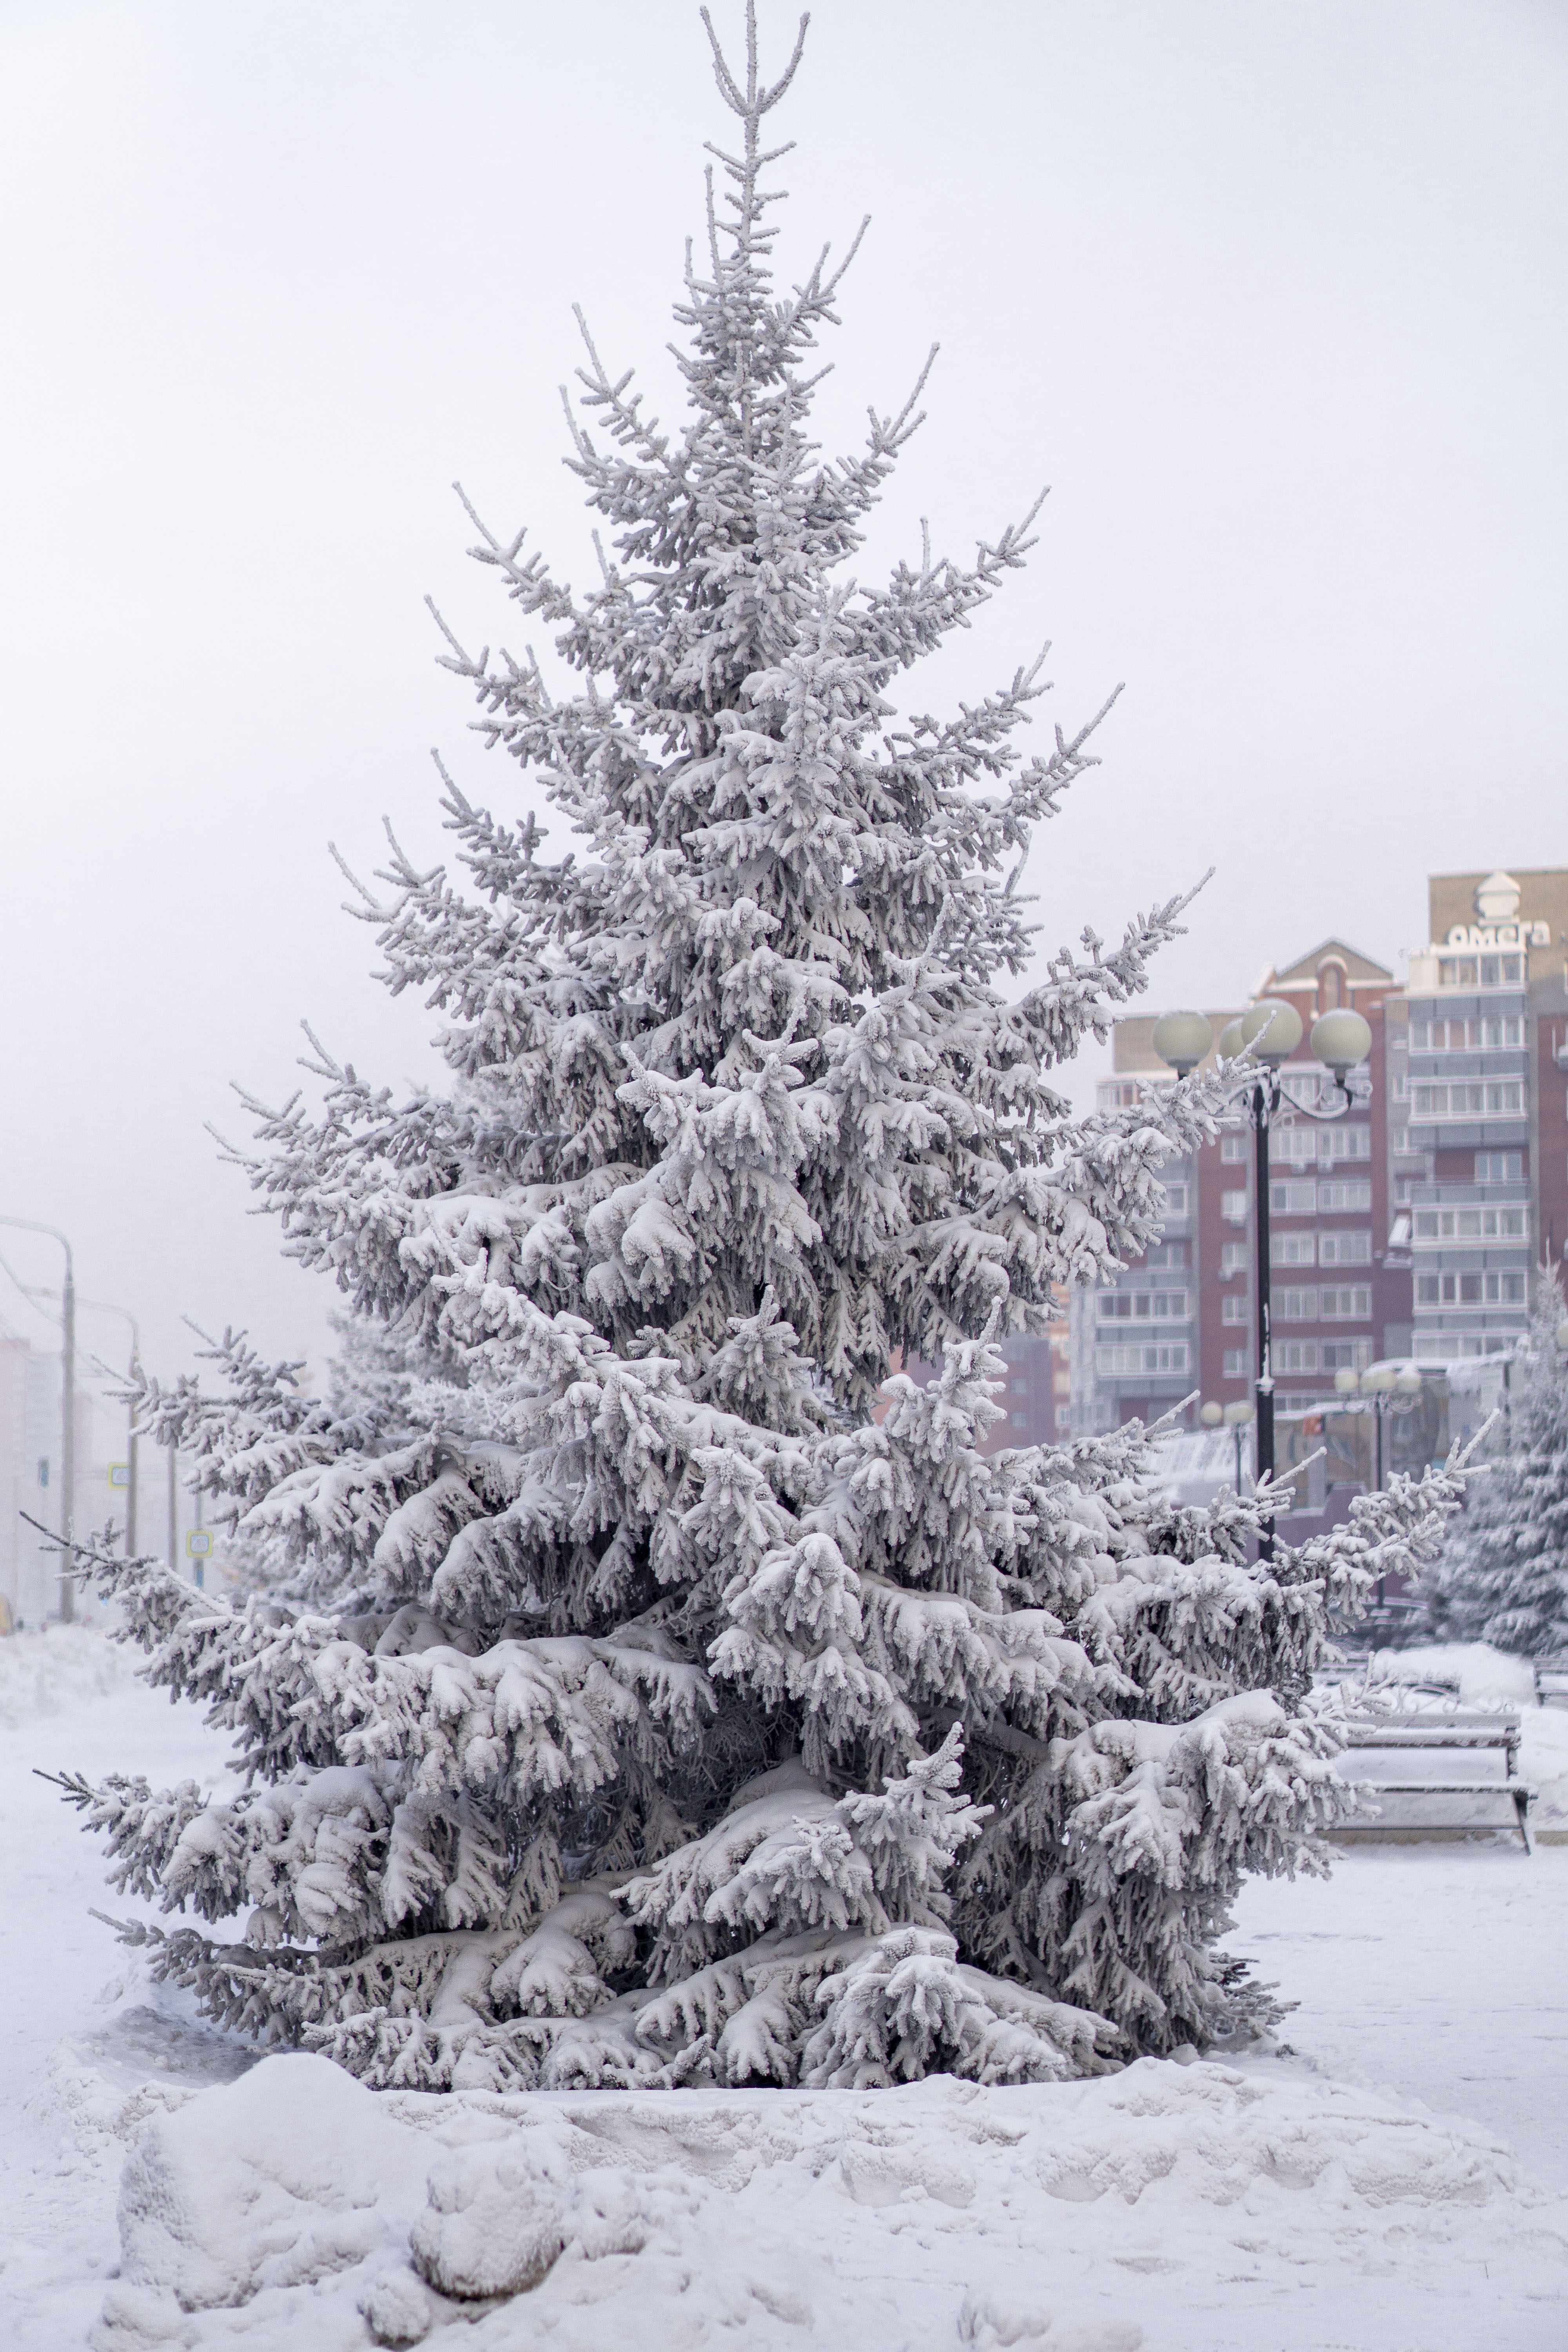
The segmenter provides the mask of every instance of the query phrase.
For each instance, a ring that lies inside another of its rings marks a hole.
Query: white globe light
[[[1356,1393],[1360,1386],[1360,1375],[1353,1368],[1343,1367],[1335,1371],[1334,1383],[1336,1391],[1342,1394],[1350,1395]]]
[[[1214,1428],[1219,1426],[1224,1419],[1224,1409],[1220,1403],[1211,1401],[1204,1403],[1200,1408],[1199,1420],[1205,1428]]]
[[[1303,1032],[1300,1015],[1294,1007],[1279,1000],[1263,999],[1255,1003],[1240,1021],[1243,1041],[1255,1046],[1256,1060],[1271,1067],[1282,1063],[1300,1044]]]
[[[1423,1389],[1422,1374],[1413,1366],[1408,1365],[1399,1370],[1394,1385],[1399,1393],[1408,1396],[1418,1394]]]
[[[1222,1031],[1217,1043],[1217,1051],[1220,1057],[1226,1060],[1235,1059],[1244,1049],[1241,1018],[1233,1019]]]
[[[1373,1366],[1362,1375],[1362,1387],[1364,1391],[1374,1393],[1387,1392],[1394,1388],[1398,1376],[1394,1367],[1385,1364]]]
[[[1311,1052],[1337,1076],[1365,1060],[1372,1047],[1372,1031],[1363,1015],[1349,1009],[1338,1009],[1323,1014],[1313,1025],[1310,1037]]]
[[[1234,1428],[1244,1425],[1251,1420],[1253,1409],[1250,1403],[1243,1402],[1234,1402],[1224,1408],[1224,1418],[1226,1424]]]
[[[1184,1076],[1205,1058],[1214,1039],[1211,1024],[1203,1014],[1190,1010],[1168,1012],[1155,1022],[1151,1038],[1154,1053]]]

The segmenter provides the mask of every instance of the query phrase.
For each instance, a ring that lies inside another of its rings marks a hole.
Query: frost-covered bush
[[[146,1391],[148,1423],[196,1454],[214,1507],[292,1580],[225,1607],[149,1563],[106,1564],[157,1681],[233,1727],[251,1785],[222,1801],[125,1780],[78,1789],[124,1884],[234,1932],[155,1934],[155,1963],[236,2027],[328,2053],[372,2084],[888,2083],[945,2068],[985,2082],[1050,2078],[1232,2032],[1259,2003],[1213,1950],[1241,1874],[1310,1866],[1342,1803],[1330,1731],[1302,1703],[1328,1619],[1427,1544],[1458,1481],[1398,1482],[1329,1538],[1254,1564],[1265,1498],[1194,1511],[1161,1497],[1144,1431],[984,1455],[1005,1373],[998,1336],[1047,1326],[1053,1283],[1100,1281],[1160,1232],[1162,1162],[1212,1135],[1230,1081],[1197,1076],[1136,1108],[1075,1119],[1052,1075],[1137,990],[1181,911],[1175,901],[1005,997],[1033,952],[1016,877],[1031,832],[1089,762],[1082,732],[1026,757],[1017,737],[1043,690],[1035,670],[946,718],[920,715],[902,677],[973,616],[1025,560],[1027,523],[959,562],[923,552],[873,586],[849,571],[867,519],[919,421],[912,400],[831,461],[808,434],[819,337],[834,320],[842,268],[778,284],[763,124],[795,70],[763,87],[749,19],[746,75],[715,65],[742,134],[679,304],[687,416],[665,432],[590,348],[571,460],[615,550],[584,595],[481,526],[476,551],[518,612],[549,626],[572,691],[553,690],[534,657],[445,656],[479,698],[480,732],[539,783],[578,845],[552,863],[533,822],[508,826],[448,786],[446,810],[472,891],[395,856],[385,903],[367,898],[394,992],[417,986],[443,1013],[451,1091],[400,1102],[322,1057],[325,1106],[263,1113],[255,1179],[299,1261],[331,1275],[394,1352],[384,1379],[320,1401],[230,1340],[216,1390]]]

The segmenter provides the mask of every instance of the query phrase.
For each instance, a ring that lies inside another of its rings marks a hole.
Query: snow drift
[[[0,1729],[14,1730],[37,1718],[65,1713],[80,1702],[128,1686],[134,1677],[135,1661],[103,1634],[83,1626],[58,1624],[43,1631],[26,1631],[0,1641]]]
[[[1412,2286],[1413,2252],[1441,2246],[1450,2290],[1453,2261],[1505,2265],[1555,2301],[1568,2258],[1568,2205],[1531,2184],[1484,2131],[1338,2084],[1149,2059],[1096,2082],[983,2089],[945,2077],[877,2094],[374,2095],[324,2059],[279,2055],[153,2122],[127,2163],[120,2209],[124,2260],[92,2338],[96,2352],[306,2344],[318,2352],[440,2338],[490,2352],[542,2342],[569,2352],[634,2340],[647,2352],[743,2338],[749,2346],[1026,2347],[1032,2352],[1153,2352],[1161,2343],[1256,2347],[1321,2343],[1313,2288],[1354,2277],[1367,2342],[1391,2342],[1378,2299],[1392,2291],[1409,2340],[1445,2345],[1437,2286]]]

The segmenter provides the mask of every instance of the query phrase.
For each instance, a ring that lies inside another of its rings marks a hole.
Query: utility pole
[[[62,1419],[60,1532],[64,1557],[60,1592],[60,1621],[69,1622],[74,1615],[75,1582],[72,1563],[74,1542],[75,1464],[75,1325],[76,1299],[73,1255],[68,1238],[57,1229],[37,1221],[0,1215],[0,1225],[42,1233],[59,1243],[65,1254],[66,1266],[62,1302]]]
[[[126,1541],[127,1558],[135,1557],[137,1546],[139,1486],[138,1441],[135,1407],[133,1402],[128,1410],[128,1470]],[[122,1318],[130,1327],[132,1334],[132,1351],[130,1362],[130,1377],[133,1383],[140,1373],[140,1347],[138,1320],[130,1311],[108,1302],[84,1298],[78,1303],[83,1307],[93,1311],[111,1313]]]

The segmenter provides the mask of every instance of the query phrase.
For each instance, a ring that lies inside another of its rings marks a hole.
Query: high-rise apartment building
[[[1429,880],[1430,946],[1411,959],[1408,990],[1390,1007],[1389,1114],[1397,1227],[1414,1261],[1413,1350],[1416,1362],[1434,1366],[1504,1350],[1522,1333],[1540,1269],[1557,1265],[1568,1246],[1568,990],[1564,983],[1564,946],[1568,940],[1568,868],[1436,876]]]
[[[1407,982],[1337,939],[1262,978],[1250,998],[1280,997],[1300,1013],[1304,1038],[1281,1072],[1283,1100],[1271,1134],[1269,1166],[1273,1361],[1279,1411],[1331,1398],[1337,1371],[1397,1357],[1433,1367],[1505,1350],[1526,1327],[1535,1282],[1568,1251],[1568,869],[1434,876],[1429,882],[1431,946],[1412,957]],[[1244,1128],[1165,1169],[1170,1210],[1162,1240],[1108,1287],[1075,1293],[1072,1304],[1073,1425],[1084,1431],[1158,1416],[1193,1390],[1221,1404],[1248,1400],[1256,1368],[1254,1150]],[[1341,1005],[1361,1012],[1371,1027],[1370,1097],[1328,1124],[1289,1116],[1290,1100],[1315,1102],[1330,1083],[1309,1046],[1313,1021]],[[1100,1087],[1101,1106],[1123,1108],[1174,1079],[1152,1049],[1152,1014],[1115,1024],[1112,1076]],[[1215,1034],[1242,1005],[1210,1013]]]

